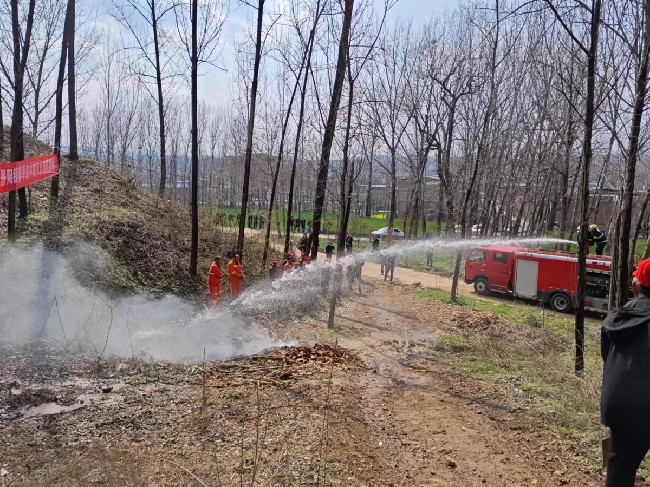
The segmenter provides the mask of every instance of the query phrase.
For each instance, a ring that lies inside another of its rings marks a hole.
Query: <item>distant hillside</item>
[[[72,163],[64,157],[62,162],[60,208],[56,215],[49,216],[49,181],[39,183],[31,187],[29,199],[32,212],[27,220],[18,222],[19,243],[34,243],[42,241],[49,247],[64,250],[78,243],[87,243],[103,249],[111,259],[110,272],[101,279],[102,287],[118,291],[150,292],[155,294],[172,293],[185,295],[205,292],[207,270],[212,259],[219,254],[224,254],[235,247],[236,234],[217,230],[206,211],[201,215],[199,258],[199,278],[192,278],[189,273],[190,233],[190,219],[189,208],[160,199],[156,196],[144,193],[130,182],[96,161],[85,159]],[[259,260],[262,250],[259,243],[250,241],[246,246],[245,272],[251,281],[260,276]],[[7,229],[7,194],[0,196],[0,245],[4,245]],[[47,145],[26,136],[26,157],[52,152]],[[8,146],[0,159],[8,161]],[[5,147],[9,144],[9,135],[6,129]]]

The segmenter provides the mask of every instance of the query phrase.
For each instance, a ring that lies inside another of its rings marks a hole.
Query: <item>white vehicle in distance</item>
[[[389,227],[383,227],[378,230],[371,232],[373,236],[377,236],[381,239],[383,239],[387,238]],[[392,234],[393,238],[404,238],[405,234],[401,231],[397,229],[393,229],[393,233]]]

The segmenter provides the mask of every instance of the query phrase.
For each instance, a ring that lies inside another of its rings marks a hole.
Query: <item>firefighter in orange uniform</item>
[[[221,257],[216,257],[212,263],[209,270],[208,283],[210,293],[210,297],[215,303],[222,297],[221,286],[222,271],[221,268]]]
[[[239,254],[236,254],[234,258],[230,261],[227,268],[230,291],[232,299],[236,299],[240,295],[242,291],[243,273],[243,269],[240,258]]]

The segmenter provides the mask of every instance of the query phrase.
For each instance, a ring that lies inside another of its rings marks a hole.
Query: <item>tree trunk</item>
[[[198,0],[191,0],[191,93],[191,206],[191,241],[190,274],[196,277],[198,269],[198,251],[199,229],[198,206],[198,178],[199,166],[198,143],[198,41],[197,37],[198,5]]]
[[[601,0],[593,0],[593,5],[590,34],[590,44],[588,53],[587,72],[587,90],[581,176],[581,208],[579,250],[579,270],[577,292],[577,306],[575,318],[575,374],[581,377],[584,373],[584,308],[586,289],[586,271],[587,243],[589,195],[589,175],[592,156],[593,125],[595,118],[595,83],[598,42],[601,13]]]
[[[153,34],[154,51],[156,75],[157,97],[157,102],[159,125],[160,153],[160,176],[158,192],[159,197],[164,197],[166,189],[167,170],[166,153],[166,133],[164,113],[164,97],[162,83],[162,78],[160,56],[160,48],[158,32],[158,18],[156,10],[156,4],[155,0],[151,0],[150,4],[151,12],[151,22]]]
[[[372,187],[373,171],[374,163],[373,165],[374,153],[374,146],[371,151],[371,155],[368,162],[369,166],[368,167],[369,174],[368,175],[368,181],[366,197],[365,206],[365,216],[368,218],[372,216]]]
[[[647,91],[647,82],[649,67],[650,41],[650,0],[644,0],[643,6],[644,16],[643,38],[639,71],[637,75],[635,90],[635,102],[629,139],[626,168],[626,174],[622,204],[622,214],[617,249],[618,257],[618,266],[611,277],[618,281],[617,292],[614,302],[615,309],[622,306],[628,301],[628,288],[627,283],[630,276],[630,236],[631,228],[635,179],[642,119]]]
[[[339,108],[346,71],[350,29],[354,4],[354,0],[344,0],[344,14],[339,46],[339,50],[330,107],[324,134],[315,194],[311,258],[316,261],[319,244],[319,236],[328,176],[331,149],[335,133],[337,113]],[[328,327],[333,326],[333,314],[328,321]]]
[[[309,53],[307,57],[307,64],[302,85],[300,102],[299,115],[296,127],[296,133],[293,156],[292,167],[289,182],[289,190],[287,212],[287,218],[284,248],[285,256],[289,250],[291,234],[291,221],[294,202],[295,177],[296,173],[298,156],[300,145],[304,115],[309,72],[310,72],[311,56],[312,44],[309,42],[307,48]],[[303,198],[299,198],[298,211],[299,218],[301,213],[301,209],[300,200]],[[310,35],[310,42],[314,39]]]
[[[451,186],[451,168],[450,164],[453,140],[453,131],[455,123],[455,113],[458,100],[458,96],[453,95],[450,103],[447,124],[444,156],[441,160],[443,164],[442,169],[439,173],[441,190],[446,195],[446,228],[447,232],[454,232],[453,201],[453,194]]]
[[[69,1],[69,15],[68,22],[66,27],[68,36],[67,43],[68,69],[68,98],[69,132],[69,158],[72,162],[78,160],[77,126],[76,123],[76,86],[75,63],[75,28],[76,24],[75,17],[76,16],[75,7],[76,1]]]
[[[650,202],[650,189],[647,189],[645,197],[642,206],[640,210],[632,240],[632,244],[628,261],[628,268],[630,273],[634,265],[634,261],[636,252],[636,247],[641,231],[644,221],[646,221],[646,215],[648,206]]]
[[[258,0],[258,8],[255,55],[253,71],[253,77],[251,85],[250,104],[247,132],[247,141],[244,165],[244,179],[242,189],[242,199],[238,232],[237,249],[239,255],[243,257],[245,221],[246,217],[248,203],[253,141],[257,94],[258,88],[259,67],[261,58],[263,20],[263,11],[265,0]]]
[[[11,0],[11,15],[13,46],[14,78],[14,98],[10,138],[10,162],[24,160],[23,121],[23,104],[24,74],[30,46],[35,6],[35,0],[30,0],[27,21],[24,33],[23,44],[21,48],[21,36],[18,0]],[[9,195],[8,214],[8,235],[10,240],[15,240],[15,229],[16,191],[10,191]],[[20,218],[27,217],[27,200],[25,191],[23,187],[20,193]]]
[[[340,212],[337,247],[337,255],[343,255],[345,248],[345,240],[347,236],[347,230],[349,219],[349,204],[347,182],[349,167],[349,149],[353,103],[354,89],[354,82],[350,76],[348,78],[348,85],[349,89],[348,94],[346,125],[343,147],[343,158],[341,172],[340,199],[341,210]],[[350,184],[352,181],[353,174],[350,174]]]
[[[393,144],[390,149],[391,155],[391,170],[390,203],[388,227],[387,236],[386,234],[387,243],[390,247],[392,243],[394,224],[397,212],[396,209],[397,202],[396,198],[397,174],[396,176],[397,166],[396,149]]]
[[[496,22],[494,42],[492,47],[491,58],[490,87],[488,103],[483,118],[481,128],[481,132],[471,176],[464,198],[461,214],[460,222],[461,230],[461,239],[464,239],[466,235],[467,219],[467,211],[470,203],[482,158],[484,153],[493,112],[496,101],[496,83],[495,83],[497,64],[497,49],[499,40],[500,28],[500,17],[499,0],[495,0]],[[462,258],[462,251],[457,253],[452,279],[451,296],[451,301],[457,301],[457,296],[458,284],[460,273],[460,266]]]
[[[61,138],[63,110],[63,87],[65,79],[65,72],[67,55],[68,27],[69,20],[71,13],[71,5],[76,0],[68,0],[66,13],[64,21],[59,66],[55,99],[55,120],[54,143],[54,153],[59,155],[60,165],[62,162],[61,157]],[[50,211],[55,211],[58,200],[60,181],[58,174],[53,177],[51,182],[50,205]]]
[[[272,225],[272,214],[274,206],[277,208],[276,197],[277,185],[279,174],[282,164],[285,140],[292,109],[299,83],[301,72],[299,72],[294,85],[287,109],[286,115],[284,119],[282,128],[278,155],[274,171],[269,204],[268,207],[265,234],[265,240],[261,266],[262,271],[266,270],[266,265],[268,257],[268,251],[270,244],[270,237]],[[278,235],[280,235],[279,226],[279,222],[276,209],[276,220],[278,224]],[[304,57],[301,66],[301,70],[304,63]]]
[[[354,81],[350,75],[348,81],[349,86],[346,125],[343,148],[343,162],[341,182],[341,208],[339,222],[337,246],[337,258],[335,274],[335,278],[332,284],[333,288],[330,298],[330,306],[328,318],[328,327],[332,327],[334,323],[336,304],[340,297],[342,288],[343,267],[341,261],[345,254],[345,241],[347,233],[350,212],[351,194],[353,186],[353,171],[350,171],[349,178],[349,190],[346,186],[346,177],[348,173],[349,157],[349,147],[351,127],[351,114],[353,105],[354,87]]]

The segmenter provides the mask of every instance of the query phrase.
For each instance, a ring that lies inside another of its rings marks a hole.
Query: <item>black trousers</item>
[[[634,487],[636,474],[639,467],[650,447],[650,439],[646,438],[640,438],[626,431],[620,431],[612,428],[611,433],[606,487]]]

